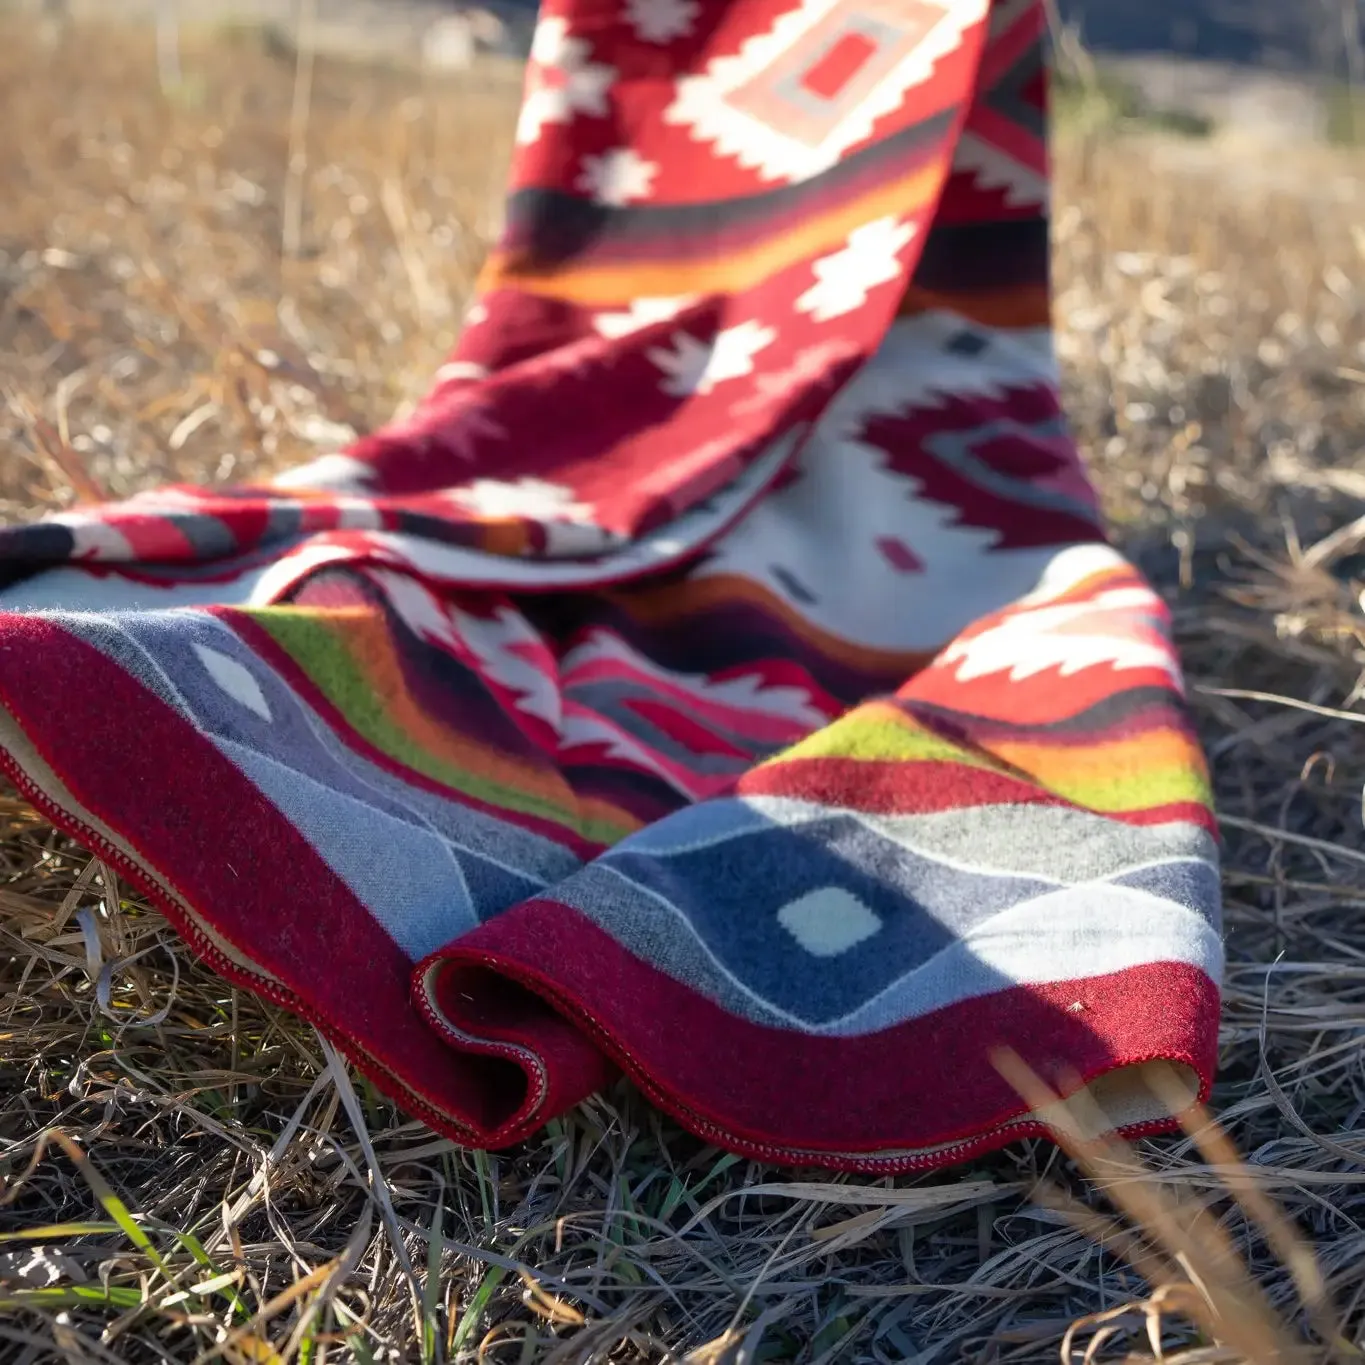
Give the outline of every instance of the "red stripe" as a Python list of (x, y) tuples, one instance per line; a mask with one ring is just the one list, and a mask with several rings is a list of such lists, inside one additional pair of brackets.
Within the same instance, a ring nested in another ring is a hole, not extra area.
[(1130, 825), (1145, 826), (1185, 820), (1216, 832), (1217, 825), (1211, 810), (1196, 802), (1177, 802), (1126, 812), (1095, 811), (1011, 775), (946, 760), (902, 761), (825, 757), (782, 760), (756, 768), (742, 776), (734, 788), (739, 796), (780, 796), (877, 814), (923, 814), (990, 806), (1035, 805), (1081, 810)]
[(101, 518), (118, 531), (128, 543), (134, 560), (175, 562), (196, 560), (201, 556), (180, 527), (167, 517), (153, 512), (141, 512), (131, 509), (125, 504), (123, 508), (112, 508)]
[(632, 711), (665, 736), (686, 748), (690, 755), (721, 756), (751, 762), (754, 756), (726, 740), (718, 731), (703, 726), (680, 710), (663, 701), (646, 698), (634, 697), (624, 699), (622, 705)]
[[(580, 913), (552, 900), (537, 900), (503, 914), (433, 959), (436, 1003), (445, 1011), (503, 988), (507, 977), (535, 991), (584, 1028), (658, 1104), (706, 1139), (768, 1159), (795, 1160), (820, 1152), (822, 1163), (867, 1170), (942, 1165), (1022, 1135), (999, 1126), (1023, 1113), (1023, 1105), (989, 1060), (993, 1048), (1010, 1047), (1043, 1077), (1063, 1086), (1069, 1074), (1087, 1081), (1118, 1067), (1161, 1058), (1192, 1067), (1206, 1093), (1215, 1067), (1218, 989), (1202, 971), (1182, 963), (1156, 963), (1082, 981), (1006, 989), (877, 1033), (841, 1039), (758, 1025), (737, 1017), (636, 957)], [(879, 1151), (955, 1145), (934, 1158), (878, 1157)]]
[(900, 761), (828, 757), (790, 758), (762, 766), (745, 774), (735, 786), (740, 796), (761, 795), (789, 797), (881, 814), (931, 813), (955, 808), (1002, 804), (1071, 805), (1066, 801), (1012, 776), (947, 760)]
[[(212, 946), (154, 881), (110, 854), (217, 971), (314, 1021), (345, 1048), (382, 1088), (393, 1094), (395, 1080), (410, 1091), (399, 1100), (434, 1126), (462, 1139), (504, 1126), (526, 1087), (518, 1067), (470, 1048), (454, 1053), (432, 1034), (411, 1002), (411, 963), (317, 852), (236, 767), (184, 720), (105, 655), (42, 617), (0, 614), (0, 698), (79, 802), (124, 839), (220, 937), (287, 986), (284, 991), (244, 971)], [(577, 1102), (607, 1081), (609, 1069), (581, 1038), (574, 1055), (563, 1047), (540, 1120)], [(79, 822), (45, 802), (44, 813), (82, 842), (95, 842)], [(5, 766), (20, 777), (12, 759)]]
[(1138, 827), (1147, 827), (1176, 822), (1192, 823), (1206, 830), (1217, 838), (1221, 837), (1219, 825), (1215, 814), (1210, 808), (1198, 802), (1173, 802), (1167, 804), (1130, 812), (1102, 813), (1105, 818)]

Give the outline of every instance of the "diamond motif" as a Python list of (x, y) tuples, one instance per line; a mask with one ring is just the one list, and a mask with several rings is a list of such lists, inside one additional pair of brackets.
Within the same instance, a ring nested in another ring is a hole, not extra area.
[(822, 58), (800, 77), (801, 86), (821, 99), (830, 100), (836, 97), (879, 50), (879, 44), (864, 32), (853, 30), (838, 37)]
[(785, 905), (777, 912), (778, 921), (807, 952), (816, 957), (831, 958), (839, 956), (876, 934), (882, 927), (882, 920), (856, 896), (837, 886), (827, 886), (812, 891)]
[(202, 665), (219, 689), (240, 705), (265, 721), (273, 721), (273, 716), (260, 685), (244, 665), (224, 653), (195, 642), (193, 648)]
[(736, 54), (713, 59), (703, 72), (682, 78), (664, 121), (690, 128), (692, 135), (771, 180), (801, 181), (830, 169), (847, 150), (869, 137), (877, 120), (902, 108), (906, 91), (930, 78), (937, 62), (960, 45), (965, 35), (987, 16), (988, 0), (807, 0), (779, 18), (768, 32), (749, 39)]
[(924, 573), (926, 567), (923, 560), (898, 536), (887, 535), (876, 539), (875, 544), (888, 564), (899, 573)]

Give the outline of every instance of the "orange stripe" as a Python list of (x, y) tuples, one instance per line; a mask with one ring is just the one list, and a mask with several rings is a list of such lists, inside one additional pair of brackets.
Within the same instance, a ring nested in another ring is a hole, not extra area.
[(1112, 782), (1119, 773), (1136, 774), (1139, 786), (1142, 774), (1174, 768), (1203, 769), (1202, 753), (1191, 738), (1178, 730), (1167, 729), (1154, 731), (1123, 740), (1095, 742), (1084, 747), (996, 740), (988, 745), (992, 754), (1019, 770), (1033, 775), (1044, 785), (1063, 784), (1096, 779)]
[(1113, 585), (1135, 586), (1132, 581), (1135, 571), (1131, 566), (1114, 564), (1094, 571), (1062, 592), (1037, 604), (1041, 607), (1086, 603)]
[(631, 814), (604, 802), (580, 798), (547, 756), (544, 768), (500, 755), (436, 721), (417, 704), (409, 692), (385, 622), (366, 609), (347, 614), (346, 647), (355, 665), (363, 671), (379, 696), (390, 719), (429, 754), (459, 770), (562, 807), (566, 815), (578, 815), (580, 825), (595, 822), (634, 826), (640, 822)]
[(483, 544), (479, 547), (486, 552), (506, 557), (520, 557), (526, 555), (530, 541), (525, 521), (505, 519), (479, 519)]
[(1007, 329), (1019, 329), (1049, 326), (1051, 321), (1049, 289), (1046, 285), (1029, 284), (999, 291), (967, 292), (935, 292), (911, 285), (896, 313), (902, 318), (929, 311), (951, 312), (983, 325)]
[(481, 293), (500, 287), (514, 287), (581, 306), (596, 307), (621, 304), (638, 297), (737, 292), (815, 255), (845, 243), (851, 231), (879, 217), (915, 215), (937, 201), (944, 179), (946, 161), (939, 161), (899, 179), (879, 185), (868, 194), (729, 256), (594, 267), (570, 264), (538, 267), (523, 254), (492, 253), (479, 279)]
[(920, 671), (938, 652), (938, 647), (921, 651), (884, 650), (858, 644), (827, 633), (762, 585), (741, 576), (723, 574), (640, 590), (616, 590), (605, 595), (632, 618), (650, 625), (666, 624), (712, 609), (740, 603), (760, 608), (765, 615), (776, 617), (799, 639), (833, 661), (865, 673), (885, 676), (898, 687), (911, 675)]

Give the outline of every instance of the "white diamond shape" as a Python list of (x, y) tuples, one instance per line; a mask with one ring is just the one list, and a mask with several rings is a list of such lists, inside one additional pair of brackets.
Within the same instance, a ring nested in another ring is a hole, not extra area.
[[(814, 57), (810, 44), (821, 23), (841, 8), (842, 0), (800, 0), (786, 9), (767, 32), (750, 36), (736, 52), (713, 57), (676, 81), (674, 97), (662, 115), (664, 124), (686, 128), (694, 140), (712, 144), (718, 154), (753, 169), (765, 180), (803, 181), (833, 167), (849, 149), (870, 137), (879, 120), (903, 107), (908, 91), (931, 80), (940, 62), (960, 48), (964, 37), (990, 11), (990, 0), (919, 0), (907, 8), (910, 22), (924, 15), (929, 22), (928, 32), (904, 49), (894, 69), (886, 73), (858, 102), (840, 110), (817, 146), (770, 121), (771, 117), (742, 107), (733, 97), (756, 81), (773, 80), (780, 63), (794, 59), (805, 49)], [(892, 19), (907, 10), (906, 0), (889, 0), (874, 8)]]
[(234, 700), (266, 721), (272, 721), (273, 717), (262, 690), (250, 671), (237, 661), (217, 650), (195, 643), (193, 647), (205, 669), (220, 689)]
[(883, 925), (880, 917), (853, 894), (837, 886), (827, 886), (812, 891), (786, 904), (777, 913), (778, 921), (806, 951), (817, 957), (831, 958), (846, 952), (877, 933)]

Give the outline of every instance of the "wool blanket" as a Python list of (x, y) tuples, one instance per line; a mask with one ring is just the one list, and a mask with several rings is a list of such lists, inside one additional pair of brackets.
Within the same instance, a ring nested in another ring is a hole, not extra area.
[(465, 1144), (497, 1148), (523, 1139), (621, 1074), (703, 1139), (762, 1159), (882, 1173), (944, 1164), (1045, 1128), (997, 1069), (1003, 1047), (1061, 1088), (1087, 1087), (1114, 1128), (1140, 1134), (1170, 1123), (1169, 1088), (1150, 1085), (1153, 1066), (1206, 1093), (1214, 1063), (1221, 948), (1215, 824), (1162, 601), (1109, 543), (1062, 412), (1049, 323), (1044, 15), (1036, 0), (545, 0), (529, 62), (506, 218), (456, 350), (412, 414), (266, 484), (167, 489), (0, 530), (0, 746), (6, 771), (40, 810), (143, 890), (213, 968), (312, 1022), (408, 1111)]

